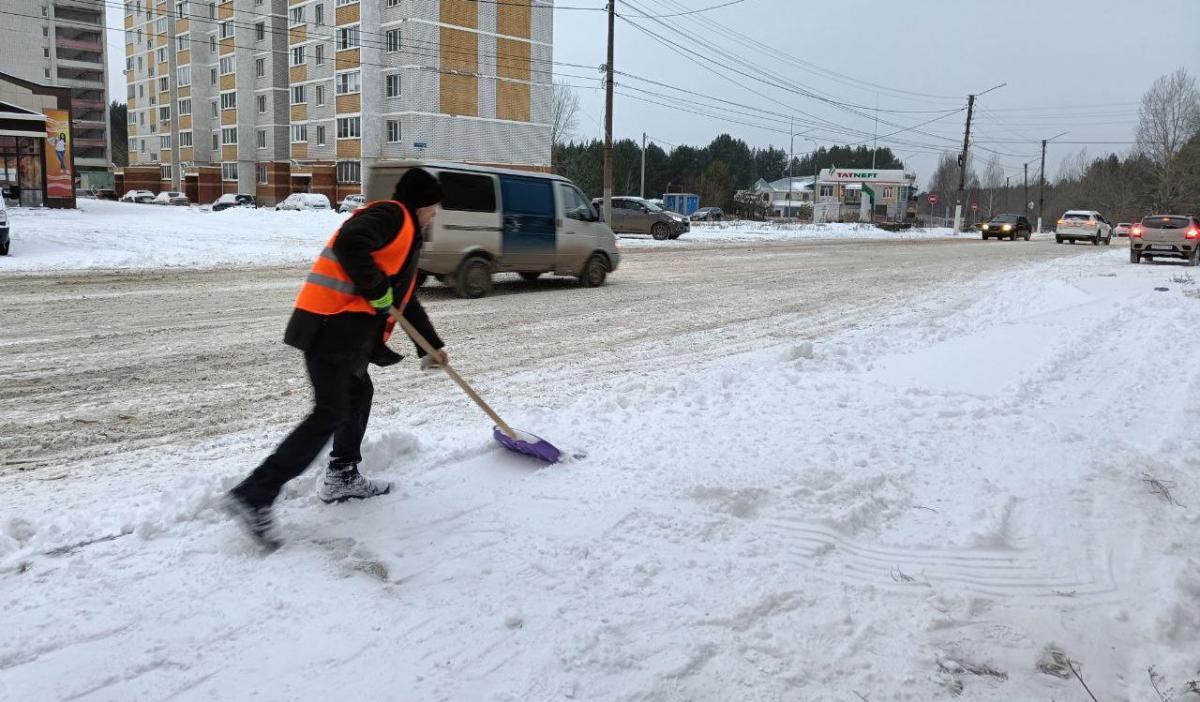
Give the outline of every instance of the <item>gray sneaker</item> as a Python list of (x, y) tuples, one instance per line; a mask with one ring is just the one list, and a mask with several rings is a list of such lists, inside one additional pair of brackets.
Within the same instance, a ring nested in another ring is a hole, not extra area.
[(390, 493), (391, 483), (386, 481), (368, 479), (361, 475), (357, 468), (357, 463), (343, 466), (330, 465), (326, 470), (323, 479), (319, 485), (317, 491), (318, 498), (326, 503), (340, 503), (352, 499), (363, 499)]

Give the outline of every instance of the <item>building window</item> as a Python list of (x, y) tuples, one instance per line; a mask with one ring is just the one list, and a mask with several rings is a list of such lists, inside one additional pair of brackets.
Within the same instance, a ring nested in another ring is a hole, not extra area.
[(314, 8), (314, 25), (318, 26), (322, 26), (324, 23), (324, 9), (323, 5), (318, 4)]
[(141, 71), (143, 67), (143, 59), (140, 55), (137, 58), (137, 67), (138, 71)]
[(210, 73), (211, 85), (217, 85), (218, 79), (218, 74), (216, 68), (211, 68)]
[(181, 87), (191, 85), (190, 65), (177, 68), (177, 84)]
[(895, 186), (885, 186), (883, 189), (883, 193), (882, 197), (885, 199), (890, 199), (894, 198), (895, 194)]
[(359, 27), (356, 25), (351, 27), (341, 28), (337, 29), (337, 49), (340, 50), (352, 49), (360, 46)]
[(347, 5), (352, 4), (360, 0), (336, 0), (336, 6), (343, 6)]
[(340, 139), (353, 138), (360, 138), (361, 134), (361, 117), (337, 118), (337, 136)]
[(163, 76), (158, 79), (159, 83), (159, 92), (167, 92), (169, 89), (169, 77)]
[(166, 36), (168, 28), (167, 23), (167, 17), (162, 17), (155, 21), (155, 32), (160, 36)]
[(192, 131), (181, 131), (179, 134), (179, 143), (180, 147), (191, 147), (193, 143), (192, 140)]
[(132, 112), (129, 112), (127, 121), (128, 125), (135, 126), (137, 122), (136, 118), (136, 114)]
[(212, 150), (216, 151), (219, 147), (219, 134), (214, 132), (212, 135)]
[(216, 48), (216, 35), (211, 33), (210, 38), (210, 52), (215, 54), (217, 49)]
[(361, 179), (361, 166), (359, 161), (342, 161), (336, 163), (336, 175), (338, 183), (359, 183)]
[(256, 41), (260, 41), (264, 40), (265, 36), (265, 23), (261, 22), (255, 24)]
[(326, 127), (323, 125), (316, 125), (316, 141), (317, 145), (322, 146), (326, 145)]
[(294, 25), (303, 24), (305, 20), (304, 6), (291, 8), (289, 11), (289, 24)]
[(178, 113), (180, 116), (191, 115), (191, 98), (178, 99)]
[(220, 94), (221, 109), (236, 109), (236, 92), (231, 91)]
[(139, 150), (142, 154), (146, 152), (146, 143), (145, 139), (140, 139), (139, 142)]
[(234, 162), (232, 163), (222, 163), (222, 181), (238, 181), (238, 164)]
[(356, 93), (360, 92), (360, 70), (355, 70), (335, 75), (335, 93), (339, 95), (346, 94)]
[(399, 97), (401, 93), (401, 76), (398, 74), (390, 74), (385, 77), (385, 91), (386, 97), (390, 98)]
[(298, 143), (307, 142), (307, 124), (297, 124), (291, 126), (291, 143)]
[(176, 51), (183, 51), (188, 50), (190, 41), (190, 35), (185, 33), (186, 34), (181, 34), (176, 37)]
[(127, 57), (126, 64), (126, 72), (132, 71), (134, 64), (134, 57)]
[[(157, 49), (157, 61), (160, 63), (166, 63), (168, 60), (167, 47), (161, 47)], [(47, 56), (48, 54), (48, 48), (47, 51)]]
[(386, 49), (388, 53), (394, 53), (400, 51), (400, 30), (398, 29), (388, 30), (386, 34)]
[(222, 144), (227, 145), (233, 145), (237, 144), (237, 127), (225, 127), (227, 128), (222, 128), (221, 133)]
[(212, 2), (208, 3), (209, 13), (209, 19), (214, 19), (216, 15), (216, 4)]
[(229, 38), (233, 36), (233, 25), (232, 21), (225, 21), (220, 23), (219, 27), (221, 39)]
[(305, 64), (305, 47), (303, 46), (292, 47), (290, 57), (292, 66), (297, 66)]
[(219, 67), (220, 75), (228, 75), (234, 73), (234, 58), (231, 56), (227, 56), (219, 59)]
[(136, 42), (140, 45), (143, 39), (143, 32), (141, 28), (136, 29)]
[(219, 117), (219, 110), (217, 102), (214, 101), (210, 103), (211, 111), (211, 117), (215, 119)]
[(265, 76), (265, 59), (260, 58), (255, 60), (255, 75), (260, 78)]
[(324, 64), (325, 59), (324, 52), (324, 45), (319, 43), (314, 46), (314, 54), (315, 64), (319, 66)]
[(184, 18), (188, 13), (188, 4), (185, 0), (182, 2), (177, 2), (175, 6), (176, 14), (177, 18)]
[(306, 102), (306, 85), (296, 85), (291, 87), (290, 92), (291, 100), (291, 104), (302, 104)]
[(136, 95), (136, 86), (129, 84), (127, 92), (128, 93), (127, 98), (130, 99), (134, 99)]
[(258, 164), (256, 167), (257, 183), (264, 184), (268, 183), (268, 168), (266, 164)]
[(833, 197), (834, 194), (832, 185), (821, 185), (820, 190), (819, 197)]
[(165, 150), (171, 148), (171, 138), (169, 134), (165, 135), (160, 135), (160, 150)]
[(387, 142), (392, 143), (399, 143), (401, 140), (400, 120), (387, 120), (386, 124)]
[(325, 103), (325, 86), (321, 85), (315, 85), (315, 102), (316, 106), (323, 106)]
[(266, 113), (267, 109), (267, 103), (265, 95), (259, 95), (256, 97), (257, 109), (258, 113), (262, 114)]
[(267, 133), (265, 129), (258, 129), (256, 133), (256, 148), (261, 149), (267, 148)]
[(138, 97), (140, 98), (144, 98), (145, 94), (144, 93), (144, 84), (140, 84), (136, 87), (138, 87)]
[(159, 121), (162, 122), (170, 121), (171, 117), (170, 112), (170, 105), (159, 106)]
[(139, 112), (138, 115), (139, 122), (139, 126), (145, 127), (145, 112)]

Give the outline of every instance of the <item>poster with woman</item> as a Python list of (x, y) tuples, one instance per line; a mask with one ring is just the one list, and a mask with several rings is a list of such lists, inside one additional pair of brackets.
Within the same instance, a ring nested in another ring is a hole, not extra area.
[(70, 125), (68, 112), (64, 110), (46, 110), (46, 173), (47, 197), (52, 198), (70, 198), (73, 194), (73, 181), (71, 169), (70, 144)]

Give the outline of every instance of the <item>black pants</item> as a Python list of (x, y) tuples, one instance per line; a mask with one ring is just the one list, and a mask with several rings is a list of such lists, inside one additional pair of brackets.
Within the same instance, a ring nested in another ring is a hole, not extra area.
[(333, 441), (331, 465), (355, 464), (361, 461), (360, 446), (368, 423), (373, 394), (373, 386), (365, 367), (332, 363), (310, 352), (305, 354), (306, 365), (314, 393), (314, 406), (312, 411), (279, 445), (274, 452), (234, 490), (255, 506), (271, 504), (287, 482), (302, 474), (320, 454), (331, 437)]

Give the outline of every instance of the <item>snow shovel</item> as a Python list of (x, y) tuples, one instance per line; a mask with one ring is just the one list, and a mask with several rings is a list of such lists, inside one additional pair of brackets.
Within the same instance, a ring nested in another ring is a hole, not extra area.
[[(561, 451), (545, 440), (537, 436), (523, 431), (515, 430), (506, 423), (448, 363), (440, 365), (451, 378), (496, 424), (493, 430), (494, 439), (508, 450), (530, 456), (549, 463), (559, 462)], [(408, 321), (404, 319), (396, 308), (389, 308), (390, 317), (428, 354), (437, 356), (437, 352), (432, 346)]]

